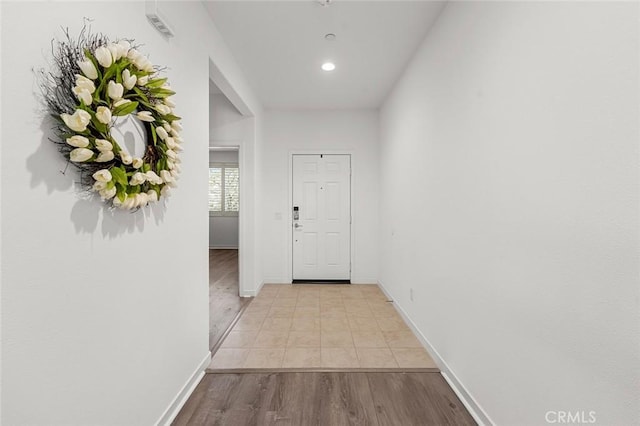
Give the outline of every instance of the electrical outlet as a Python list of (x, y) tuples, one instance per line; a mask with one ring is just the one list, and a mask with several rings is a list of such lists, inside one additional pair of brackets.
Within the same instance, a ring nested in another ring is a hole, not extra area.
[(410, 288), (410, 300), (413, 301), (414, 299), (414, 293), (413, 288)]

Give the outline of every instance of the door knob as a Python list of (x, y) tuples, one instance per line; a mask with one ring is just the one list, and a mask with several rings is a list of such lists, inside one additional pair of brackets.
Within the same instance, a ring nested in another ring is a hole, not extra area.
[(296, 229), (301, 228), (304, 226), (299, 224), (300, 223), (295, 223), (294, 226)]

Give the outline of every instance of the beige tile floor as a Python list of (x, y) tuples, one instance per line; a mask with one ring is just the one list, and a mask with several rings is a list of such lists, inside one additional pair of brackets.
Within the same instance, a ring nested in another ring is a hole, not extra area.
[(212, 359), (209, 369), (302, 368), (436, 368), (436, 365), (377, 285), (302, 285), (266, 284), (244, 312)]

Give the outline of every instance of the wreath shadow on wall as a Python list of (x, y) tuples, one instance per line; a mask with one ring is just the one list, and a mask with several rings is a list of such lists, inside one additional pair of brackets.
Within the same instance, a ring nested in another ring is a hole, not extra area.
[(31, 174), (30, 188), (35, 188), (42, 185), (46, 187), (46, 193), (50, 195), (56, 192), (67, 192), (72, 189), (76, 194), (77, 198), (70, 212), (70, 218), (76, 233), (81, 234), (92, 234), (98, 230), (104, 238), (113, 238), (126, 233), (140, 232), (144, 230), (145, 221), (152, 220), (157, 224), (163, 223), (166, 207), (162, 202), (150, 205), (134, 214), (116, 209), (102, 203), (100, 196), (93, 191), (88, 191), (77, 178), (76, 171), (69, 167), (68, 161), (57, 153), (56, 146), (50, 142), (55, 135), (51, 130), (52, 120), (44, 114), (39, 126), (42, 136), (39, 146), (33, 154), (29, 156), (26, 162), (27, 168)]
[[(44, 136), (40, 147), (27, 161), (27, 166), (32, 173), (32, 187), (44, 182), (48, 193), (58, 190), (66, 190), (75, 183), (79, 198), (70, 214), (77, 233), (92, 233), (98, 228), (99, 211), (103, 210), (102, 231), (103, 236), (114, 237), (124, 232), (143, 231), (145, 220), (153, 216), (158, 224), (164, 218), (164, 202), (180, 175), (180, 152), (182, 148), (180, 117), (174, 114), (173, 92), (164, 77), (158, 75), (163, 69), (154, 65), (138, 51), (139, 46), (130, 39), (119, 39), (113, 42), (101, 34), (91, 34), (90, 28), (85, 24), (76, 40), (71, 37), (67, 28), (63, 41), (52, 40), (53, 68), (36, 70), (41, 99), (47, 113), (40, 126)], [(50, 146), (56, 146), (62, 155), (61, 163), (52, 162)]]

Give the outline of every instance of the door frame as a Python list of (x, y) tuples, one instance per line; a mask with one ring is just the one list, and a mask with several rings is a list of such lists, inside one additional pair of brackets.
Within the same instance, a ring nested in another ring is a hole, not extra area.
[(292, 202), (293, 204), (293, 155), (350, 155), (350, 209), (351, 213), (350, 234), (350, 280), (353, 275), (353, 267), (355, 255), (355, 235), (354, 230), (355, 226), (356, 209), (354, 203), (354, 191), (356, 178), (355, 169), (355, 156), (353, 150), (325, 150), (316, 149), (312, 150), (290, 150), (288, 154), (288, 187), (287, 222), (287, 269), (286, 282), (292, 283), (293, 279), (293, 229), (292, 225), (293, 221)]
[[(255, 219), (255, 214), (247, 209), (247, 203), (255, 198), (255, 178), (256, 166), (254, 162), (250, 162), (251, 152), (255, 152), (255, 147), (257, 138), (256, 119), (254, 112), (236, 88), (237, 84), (233, 84), (216, 64), (213, 58), (209, 55), (209, 72), (208, 79), (215, 84), (245, 119), (251, 120), (251, 135), (241, 141), (233, 141), (213, 140), (209, 137), (208, 145), (216, 144), (222, 146), (239, 146), (239, 164), (241, 181), (239, 223), (239, 254), (238, 258), (239, 280), (239, 297), (254, 297), (260, 289), (260, 285), (256, 284), (255, 261), (255, 255), (250, 248), (256, 245), (256, 227), (251, 225)], [(246, 176), (252, 176), (250, 182)], [(256, 208), (255, 203), (251, 207)], [(248, 168), (251, 163), (251, 170)]]

